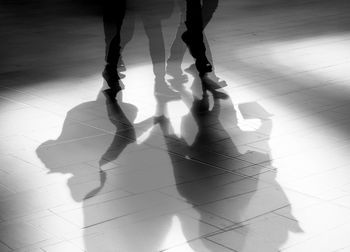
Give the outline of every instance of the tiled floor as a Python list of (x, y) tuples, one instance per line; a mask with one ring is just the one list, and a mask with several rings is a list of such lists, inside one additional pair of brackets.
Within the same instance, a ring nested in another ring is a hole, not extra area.
[[(161, 13), (166, 58), (169, 56), (179, 22), (181, 2), (173, 5), (167, 0), (159, 9), (153, 8), (152, 18), (142, 19), (138, 12), (139, 2), (134, 0), (135, 8), (126, 16), (124, 33), (133, 38), (125, 45), (123, 56), (127, 69), (123, 81), (125, 88), (118, 96), (118, 103), (113, 103), (101, 92), (105, 89), (101, 73), (104, 62), (104, 38), (101, 18), (96, 6), (57, 0), (49, 4), (37, 1), (19, 1), (16, 6), (8, 1), (0, 1), (0, 35), (1, 41), (0, 58), (0, 252), (80, 252), (157, 252), (241, 252), (306, 251), (345, 252), (350, 250), (350, 61), (350, 1), (222, 0), (205, 31), (216, 75), (228, 85), (203, 96), (200, 79), (191, 70), (192, 59), (187, 52), (181, 64), (188, 79), (181, 84), (167, 76), (175, 95), (155, 92), (154, 75), (164, 67), (164, 62), (152, 63), (143, 25), (151, 35), (151, 55), (156, 58), (162, 53), (154, 18)], [(134, 24), (134, 34), (129, 33)]]

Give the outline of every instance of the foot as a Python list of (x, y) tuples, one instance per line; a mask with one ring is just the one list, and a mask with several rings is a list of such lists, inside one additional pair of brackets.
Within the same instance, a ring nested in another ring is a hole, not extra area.
[(119, 92), (121, 89), (119, 82), (120, 78), (117, 69), (107, 64), (102, 74), (102, 75), (110, 89), (115, 90), (113, 91)]
[(196, 59), (195, 65), (198, 71), (200, 76), (203, 76), (204, 74), (212, 71), (212, 66), (205, 54), (205, 47), (202, 48), (201, 45), (196, 45), (196, 43), (202, 43), (202, 41), (200, 42), (195, 40), (192, 34), (192, 38), (190, 34), (190, 32), (186, 31), (182, 34), (181, 38), (187, 46), (189, 50), (191, 55)]
[(193, 76), (197, 75), (197, 72), (195, 64), (191, 64), (189, 67), (184, 70), (185, 72), (191, 74)]
[(202, 77), (203, 76), (207, 73), (212, 72), (212, 66), (211, 64), (206, 57), (202, 57), (204, 58), (198, 59), (196, 60), (195, 64), (200, 76)]
[[(204, 92), (208, 91), (212, 93), (214, 99), (228, 99), (229, 97), (224, 91), (222, 88), (228, 85), (227, 84), (225, 81), (221, 81), (219, 82), (217, 77), (214, 74), (214, 76), (210, 76), (207, 74), (205, 74), (205, 75), (201, 77), (201, 79), (203, 91)], [(217, 91), (220, 89), (221, 89), (221, 91)]]
[(176, 78), (183, 78), (187, 75), (184, 75), (184, 74), (181, 67), (181, 62), (179, 62), (175, 60), (168, 59), (167, 62), (166, 68), (166, 72), (167, 74), (175, 79)]
[(117, 68), (119, 72), (124, 72), (126, 71), (126, 67), (124, 62), (122, 58), (123, 57), (120, 57), (118, 63)]
[(161, 96), (166, 97), (169, 99), (173, 100), (174, 99), (179, 99), (181, 98), (180, 94), (169, 87), (168, 83), (164, 80), (156, 80), (155, 83), (155, 88), (154, 93)]
[(226, 87), (227, 85), (226, 81), (222, 80), (219, 79), (215, 74), (216, 73), (210, 73), (212, 74), (207, 73), (202, 76), (201, 75), (202, 83), (204, 83), (208, 88), (209, 89), (220, 89)]

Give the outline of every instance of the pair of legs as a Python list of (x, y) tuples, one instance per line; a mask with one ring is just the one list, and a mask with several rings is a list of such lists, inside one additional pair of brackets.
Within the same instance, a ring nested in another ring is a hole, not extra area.
[[(110, 0), (104, 0), (105, 4), (104, 17), (103, 16), (106, 47), (106, 66), (103, 72), (103, 76), (111, 90), (114, 97), (121, 89), (119, 83), (120, 77), (118, 73), (118, 67), (124, 67), (120, 65), (121, 49), (121, 29), (126, 10), (126, 0), (120, 0), (116, 1)], [(204, 29), (202, 13), (202, 7), (201, 0), (186, 0), (186, 19), (185, 23), (187, 30), (182, 35), (182, 39), (188, 47), (191, 54), (195, 60), (196, 67), (200, 75), (203, 75), (208, 72), (212, 71), (212, 67), (206, 56), (206, 50), (203, 38), (203, 29)], [(151, 54), (157, 55), (160, 53), (152, 53), (152, 42), (150, 38)], [(156, 71), (156, 78), (160, 71)], [(164, 66), (165, 64), (165, 58), (164, 60)], [(145, 23), (145, 28), (147, 27)]]
[(187, 30), (183, 33), (181, 37), (187, 46), (192, 56), (195, 60), (195, 64), (200, 76), (212, 71), (212, 67), (206, 56), (206, 49), (203, 36), (204, 24), (202, 13), (202, 5), (201, 0), (186, 0), (186, 19), (185, 23)]
[[(187, 45), (183, 43), (183, 33), (187, 33), (188, 37), (187, 25), (194, 30), (196, 30), (196, 26), (203, 29), (205, 28), (212, 18), (218, 6), (218, 0), (196, 0), (191, 2), (183, 0), (178, 0), (176, 1), (181, 13), (179, 26), (178, 26), (175, 38), (171, 46), (170, 51), (170, 55), (167, 61), (167, 73), (175, 79), (179, 79), (183, 78), (186, 79), (183, 74), (181, 67), (182, 62), (187, 49)], [(210, 63), (212, 57), (208, 42), (203, 31), (198, 38), (200, 45), (199, 55), (207, 55)], [(198, 19), (201, 14), (202, 24), (194, 22)], [(192, 73), (192, 68), (196, 66), (191, 66), (190, 69)], [(194, 46), (199, 43), (193, 42)], [(197, 12), (200, 8), (201, 13)], [(204, 42), (204, 47), (201, 42), (202, 41)], [(204, 56), (204, 62), (207, 60)], [(186, 9), (190, 11), (186, 12)], [(195, 25), (191, 25), (192, 22)], [(194, 14), (192, 17), (192, 12)], [(188, 7), (185, 5), (189, 5)]]

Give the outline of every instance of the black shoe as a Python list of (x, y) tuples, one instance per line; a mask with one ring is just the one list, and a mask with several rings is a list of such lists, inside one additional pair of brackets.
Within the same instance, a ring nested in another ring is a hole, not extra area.
[(204, 74), (212, 71), (212, 66), (210, 62), (208, 60), (205, 55), (205, 49), (200, 50), (196, 47), (194, 38), (191, 38), (191, 36), (188, 31), (185, 31), (182, 35), (181, 37), (184, 42), (187, 46), (189, 50), (191, 55), (196, 59), (195, 65), (198, 71), (200, 76), (203, 76)]
[(195, 64), (200, 76), (204, 76), (206, 73), (211, 72), (212, 72), (212, 66), (211, 64), (206, 57), (205, 57), (201, 59), (197, 59), (195, 63)]
[(103, 77), (107, 83), (107, 84), (109, 87), (110, 88), (106, 90), (105, 93), (112, 101), (115, 101), (116, 99), (117, 93), (122, 90), (122, 87), (120, 85), (120, 78), (116, 69), (108, 65), (107, 64), (102, 74)]
[(215, 90), (223, 88), (227, 86), (228, 86), (226, 82), (227, 81), (221, 80), (213, 73), (214, 74), (205, 74), (205, 75), (201, 77), (202, 83), (208, 87), (208, 89), (210, 89)]
[(118, 63), (117, 68), (119, 72), (124, 72), (126, 71), (126, 67), (124, 62), (122, 58), (123, 57), (120, 57)]
[(194, 76), (199, 72), (199, 76), (202, 78), (206, 76), (204, 75), (212, 71), (212, 65), (207, 61), (209, 63), (202, 63), (202, 61), (196, 61), (196, 64), (193, 64), (184, 70), (186, 72)]
[(107, 84), (110, 88), (111, 89), (120, 91), (121, 89), (120, 85), (119, 84), (120, 77), (119, 76), (117, 69), (109, 65), (106, 65), (104, 70), (102, 74), (103, 77), (107, 83)]

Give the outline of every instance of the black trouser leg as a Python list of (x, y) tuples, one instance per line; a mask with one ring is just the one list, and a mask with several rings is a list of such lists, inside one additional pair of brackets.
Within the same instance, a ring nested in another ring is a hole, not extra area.
[(121, 39), (120, 35), (121, 31), (121, 28), (125, 14), (126, 8), (126, 0), (104, 0), (104, 12), (103, 19), (105, 39), (106, 47), (105, 56), (105, 60), (107, 64), (117, 67), (118, 62), (120, 57), (121, 46), (120, 45)]
[(203, 25), (201, 0), (186, 0), (186, 19), (185, 23), (187, 28), (186, 34), (187, 38), (185, 38), (187, 44), (193, 57), (196, 59), (201, 59), (205, 58), (205, 53), (206, 49), (203, 40)]

